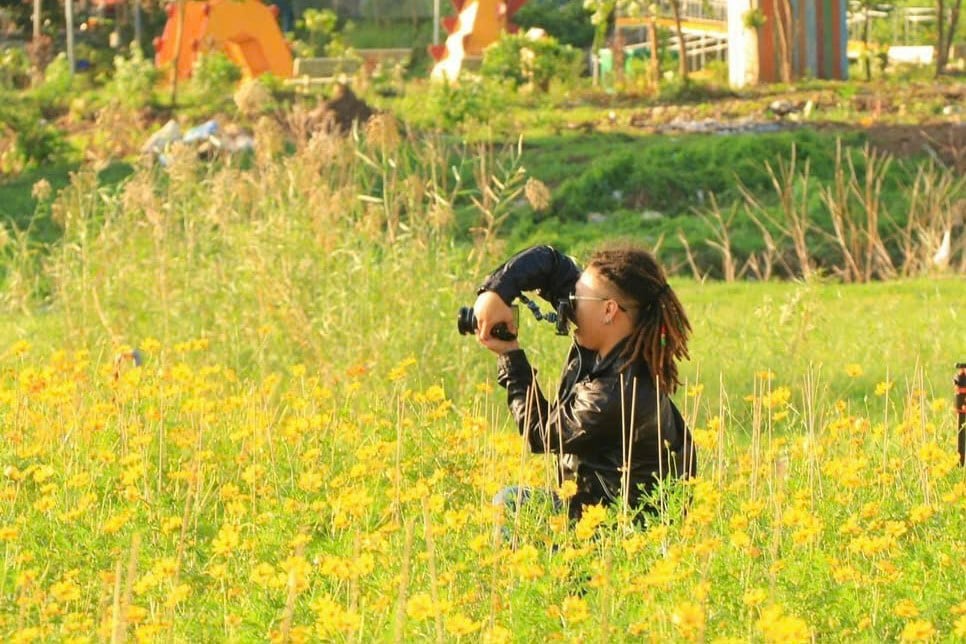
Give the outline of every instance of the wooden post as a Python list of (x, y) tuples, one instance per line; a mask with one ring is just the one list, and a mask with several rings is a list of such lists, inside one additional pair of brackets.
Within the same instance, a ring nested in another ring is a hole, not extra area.
[(133, 0), (133, 11), (134, 33), (134, 41), (140, 49), (142, 42), (143, 35), (142, 30), (142, 17), (140, 0)]
[(41, 0), (34, 0), (33, 5), (33, 37), (35, 44), (36, 44), (41, 34)]
[(185, 0), (176, 0), (177, 24), (175, 46), (175, 55), (173, 61), (173, 67), (171, 103), (172, 107), (176, 106), (177, 96), (179, 69), (182, 45), (183, 45), (185, 15), (186, 11)]
[(70, 70), (70, 75), (73, 76), (75, 70), (76, 64), (74, 46), (73, 6), (73, 0), (65, 0), (65, 18), (66, 42), (67, 52)]
[(657, 17), (657, 5), (651, 5), (650, 12), (651, 17), (650, 26), (650, 72), (652, 84), (656, 93), (659, 87), (661, 78), (660, 75), (660, 62)]

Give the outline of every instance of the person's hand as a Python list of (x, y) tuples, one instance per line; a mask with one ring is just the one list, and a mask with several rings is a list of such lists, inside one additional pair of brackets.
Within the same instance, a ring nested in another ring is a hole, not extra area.
[(515, 336), (518, 331), (512, 308), (494, 291), (485, 291), (478, 296), (474, 306), (474, 314), (477, 320), (477, 338), (480, 344), (495, 353), (502, 354), (519, 348), (518, 340), (506, 341), (497, 339), (491, 335), (492, 329), (502, 322)]

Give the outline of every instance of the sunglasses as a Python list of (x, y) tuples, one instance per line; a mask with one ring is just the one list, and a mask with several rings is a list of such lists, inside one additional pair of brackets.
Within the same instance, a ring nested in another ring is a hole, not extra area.
[(606, 301), (613, 300), (621, 311), (627, 312), (627, 309), (613, 298), (609, 298), (594, 296), (579, 296), (572, 292), (568, 297), (568, 300), (572, 309), (576, 311), (576, 302), (580, 300), (595, 301)]

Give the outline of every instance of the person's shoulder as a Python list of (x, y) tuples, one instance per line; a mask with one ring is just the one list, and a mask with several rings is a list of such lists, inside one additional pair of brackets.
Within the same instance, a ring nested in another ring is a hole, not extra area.
[(627, 365), (623, 371), (625, 379), (633, 383), (635, 387), (640, 390), (644, 389), (647, 390), (654, 389), (654, 380), (652, 372), (647, 362), (641, 358), (636, 358)]

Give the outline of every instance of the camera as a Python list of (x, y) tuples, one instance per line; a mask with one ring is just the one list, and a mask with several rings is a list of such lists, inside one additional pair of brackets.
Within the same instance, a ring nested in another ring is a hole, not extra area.
[[(575, 314), (569, 298), (558, 300), (556, 310), (545, 313), (541, 311), (536, 303), (521, 294), (517, 299), (528, 307), (537, 320), (555, 324), (556, 335), (569, 335), (569, 323), (575, 323)], [(478, 325), (473, 308), (464, 306), (459, 309), (457, 321), (457, 328), (461, 335), (475, 334)], [(506, 324), (501, 323), (491, 328), (491, 335), (501, 340), (508, 341), (516, 339), (516, 335), (510, 332)], [(519, 315), (517, 305), (512, 305), (516, 325), (519, 326)]]
[[(461, 335), (475, 334), (477, 330), (478, 324), (473, 308), (465, 306), (458, 309), (457, 326), (458, 330)], [(491, 335), (499, 340), (508, 341), (514, 340), (517, 336), (511, 332), (505, 323), (501, 323), (494, 326), (490, 331)], [(517, 316), (518, 308), (513, 306), (514, 315)]]

